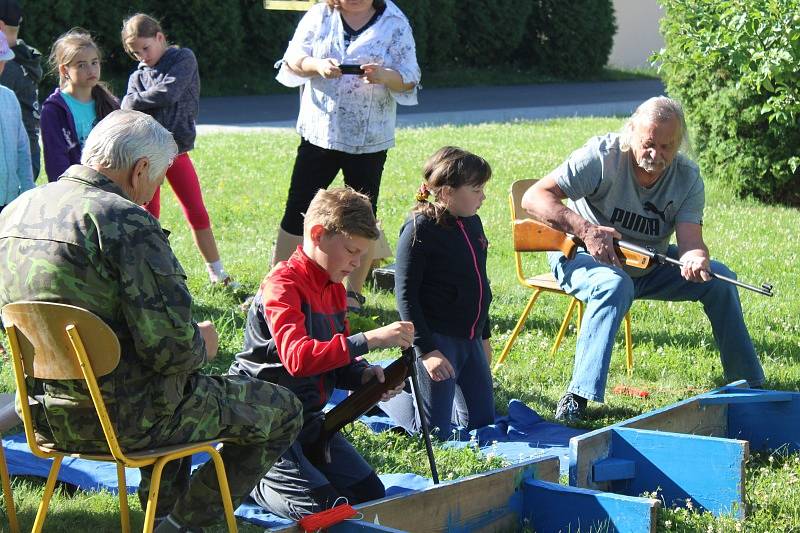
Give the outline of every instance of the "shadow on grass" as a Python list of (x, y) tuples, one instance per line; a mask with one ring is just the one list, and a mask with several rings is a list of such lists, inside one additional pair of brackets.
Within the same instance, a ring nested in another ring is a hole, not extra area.
[[(665, 330), (655, 333), (637, 334), (635, 319), (632, 323), (633, 344), (651, 343), (655, 346), (684, 346), (688, 348), (699, 347), (698, 338), (710, 332), (710, 327), (701, 334), (676, 333)], [(773, 354), (772, 356), (783, 361), (794, 363), (800, 363), (800, 347), (792, 340), (765, 340), (757, 337), (753, 340), (757, 354)], [(526, 322), (521, 334), (528, 330), (540, 330), (554, 339), (561, 324), (563, 317), (543, 319), (539, 317), (529, 317)], [(499, 331), (510, 334), (516, 324), (518, 316), (511, 319), (507, 316), (503, 317), (492, 316), (492, 325), (497, 327)], [(717, 352), (716, 347), (712, 347), (713, 352)], [(567, 338), (572, 333), (568, 331)], [(622, 334), (621, 329), (617, 335)]]

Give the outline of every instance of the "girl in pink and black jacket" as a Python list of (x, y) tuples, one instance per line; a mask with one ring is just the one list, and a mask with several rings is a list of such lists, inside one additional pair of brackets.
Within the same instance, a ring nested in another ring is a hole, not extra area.
[[(413, 321), (415, 333), (414, 341), (419, 357), (417, 363), (423, 402), (422, 411), (432, 429), (438, 427), (438, 437), (447, 439), (453, 425), (471, 429), (493, 423), (495, 412), (489, 363), (491, 358), (489, 308), (492, 297), (486, 271), (488, 242), (477, 212), (485, 198), (483, 188), (492, 175), (490, 165), (480, 157), (456, 147), (443, 147), (428, 159), (424, 171), (424, 181), (417, 195), (417, 205), (402, 228), (397, 248), (395, 282), (395, 293), (401, 320)], [(413, 408), (413, 395), (406, 393), (380, 406), (409, 432), (419, 431), (419, 424)]]

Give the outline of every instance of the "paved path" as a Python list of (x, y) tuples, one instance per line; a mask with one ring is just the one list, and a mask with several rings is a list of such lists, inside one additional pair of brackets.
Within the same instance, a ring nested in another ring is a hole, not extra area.
[[(419, 106), (398, 106), (398, 125), (403, 126), (416, 126), (450, 124), (468, 124), (526, 119), (538, 119), (573, 116), (594, 116), (627, 115), (644, 99), (665, 93), (661, 80), (632, 80), (630, 81), (545, 84), (530, 85), (428, 89), (420, 90)], [(299, 106), (297, 93), (258, 96), (201, 98), (201, 113), (197, 128), (200, 133), (219, 131), (250, 131), (255, 128), (294, 128)]]

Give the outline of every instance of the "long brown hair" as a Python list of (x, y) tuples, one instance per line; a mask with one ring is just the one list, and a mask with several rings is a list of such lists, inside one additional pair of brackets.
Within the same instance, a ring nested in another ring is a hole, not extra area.
[(427, 160), (423, 170), (424, 181), (416, 195), (417, 203), (411, 214), (419, 213), (435, 221), (439, 224), (447, 225), (453, 222), (454, 218), (438, 198), (443, 187), (448, 186), (454, 189), (465, 185), (479, 186), (487, 182), (491, 177), (492, 171), (488, 162), (481, 157), (460, 148), (452, 146), (446, 146), (441, 148)]
[(123, 25), (121, 31), (121, 39), (126, 53), (134, 60), (139, 61), (133, 54), (131, 47), (134, 40), (138, 38), (155, 38), (159, 32), (166, 37), (159, 21), (152, 16), (142, 13), (137, 13), (123, 21)]
[[(53, 44), (49, 58), (49, 62), (53, 72), (59, 76), (59, 86), (62, 90), (68, 81), (63, 75), (60, 67), (69, 65), (79, 53), (88, 49), (97, 52), (98, 59), (102, 60), (102, 52), (87, 30), (79, 27), (75, 27), (60, 36)], [(92, 88), (91, 95), (95, 105), (96, 118), (98, 122), (113, 111), (120, 108), (118, 100), (114, 97), (106, 83), (100, 81)]]

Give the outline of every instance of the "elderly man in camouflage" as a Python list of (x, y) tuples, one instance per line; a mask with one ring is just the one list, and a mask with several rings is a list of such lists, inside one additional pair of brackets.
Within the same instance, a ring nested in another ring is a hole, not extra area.
[[(81, 165), (71, 166), (60, 180), (27, 192), (6, 208), (0, 217), (0, 304), (23, 300), (62, 302), (86, 308), (100, 316), (118, 335), (123, 352), (117, 369), (99, 381), (123, 448), (136, 449), (226, 437), (222, 454), (236, 507), (296, 437), (301, 425), (301, 404), (290, 391), (274, 384), (241, 376), (206, 376), (198, 370), (217, 353), (218, 338), (212, 323), (192, 321), (191, 300), (182, 270), (157, 220), (140, 207), (161, 184), (177, 148), (169, 132), (147, 115), (133, 111), (115, 111), (93, 128), (84, 146)], [(106, 448), (86, 389), (75, 382), (42, 381), (35, 383), (36, 406), (34, 410), (40, 439), (83, 452)], [(189, 461), (173, 461), (164, 472), (156, 515), (162, 518), (156, 531), (198, 531), (222, 518), (223, 510), (212, 464), (205, 465), (189, 478)], [(144, 469), (138, 496), (146, 504), (150, 472)]]

